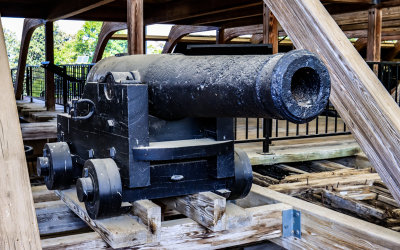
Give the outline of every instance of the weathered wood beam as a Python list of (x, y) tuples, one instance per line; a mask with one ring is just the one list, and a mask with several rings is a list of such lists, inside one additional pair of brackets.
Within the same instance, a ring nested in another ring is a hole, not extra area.
[[(326, 64), (330, 72), (332, 83), (330, 100), (351, 131), (353, 135), (399, 204), (400, 202), (400, 147), (400, 109), (393, 99), (335, 22), (319, 1), (315, 0), (304, 1), (296, 0), (280, 1), (264, 0), (275, 15), (298, 49), (307, 49), (318, 54)], [(311, 34), (315, 39), (309, 40)]]
[(42, 19), (24, 19), (23, 29), (22, 31), (21, 42), (18, 61), (17, 75), (15, 87), (15, 96), (17, 100), (21, 100), (23, 92), (23, 84), (24, 80), (26, 63), (28, 52), (30, 41), (32, 36), (35, 29), (44, 24), (44, 20)]
[(381, 59), (381, 48), (382, 26), (382, 10), (380, 9), (375, 8), (371, 8), (368, 13), (369, 17), (368, 22), (368, 27), (367, 50), (367, 61), (379, 62)]
[(128, 39), (128, 54), (132, 55), (137, 54), (145, 54), (144, 47), (144, 34), (143, 11), (143, 0), (127, 0), (127, 17)]
[(1, 87), (0, 96), (0, 101), (2, 109), (0, 113), (0, 172), (0, 206), (0, 249), (41, 249), (37, 220), (36, 219), (26, 161), (22, 139), (22, 135), (20, 130), (15, 98), (12, 83), (2, 24), (0, 19), (0, 75), (2, 79), (0, 83)]
[(400, 41), (399, 41), (397, 42), (396, 42), (395, 46), (388, 52), (390, 53), (387, 53), (383, 59), (386, 61), (391, 61), (395, 59), (396, 57), (400, 52)]
[(60, 233), (64, 233), (72, 231), (84, 229), (88, 228), (85, 222), (76, 216), (62, 201), (58, 200), (56, 201), (51, 201), (36, 203), (35, 206), (36, 214), (38, 222), (39, 230), (41, 236), (51, 234)]
[(321, 0), (322, 3), (340, 3), (344, 4), (353, 3), (366, 4), (370, 4), (370, 5), (374, 4), (374, 0)]
[(271, 44), (272, 46), (273, 54), (278, 53), (278, 21), (269, 9), (266, 4), (263, 4), (263, 43), (266, 44)]
[(50, 10), (50, 11), (47, 17), (47, 21), (57, 21), (57, 20), (69, 18), (74, 16), (88, 11), (104, 5), (114, 1), (116, 0), (87, 0), (83, 1), (77, 0), (64, 0), (62, 1), (57, 1), (57, 3), (54, 8), (55, 9)]
[(226, 198), (223, 197), (211, 192), (202, 192), (197, 194), (189, 195), (164, 199), (160, 200), (164, 204), (169, 208), (177, 211), (207, 228), (213, 231), (218, 231), (225, 230), (225, 227), (222, 228), (218, 225), (221, 219), (225, 212), (227, 204), (226, 203)]
[(367, 44), (367, 39), (365, 38), (358, 38), (356, 42), (354, 44), (355, 49), (359, 52), (363, 49), (366, 48)]
[(317, 205), (265, 188), (253, 184), (250, 194), (242, 201), (237, 201), (238, 206), (245, 202), (249, 206), (253, 206), (281, 202), (293, 206), (293, 208), (301, 211), (302, 216), (301, 220), (302, 232), (302, 239), (287, 238), (285, 239), (281, 238), (272, 240), (272, 241), (289, 249), (317, 249), (322, 247), (325, 249), (337, 249), (339, 245), (340, 248), (359, 249), (379, 249), (383, 248), (394, 249), (400, 248), (400, 233), (385, 228)]
[[(46, 69), (45, 71), (46, 99), (45, 104), (48, 111), (54, 111), (55, 109), (55, 88), (54, 73)], [(53, 22), (46, 22), (45, 25), (45, 59), (51, 63), (54, 63), (54, 35)]]
[(375, 7), (380, 8), (387, 8), (400, 6), (400, 0), (388, 0), (386, 1), (381, 1), (381, 3), (380, 3)]
[(181, 39), (189, 34), (199, 32), (200, 32), (219, 29), (217, 27), (207, 26), (202, 26), (182, 25), (174, 25), (171, 29), (169, 35), (168, 34), (168, 39), (163, 48), (162, 54), (163, 53), (171, 53), (175, 46), (179, 41)]
[(102, 25), (98, 38), (98, 40), (94, 54), (92, 61), (92, 63), (95, 63), (101, 60), (102, 57), (107, 44), (111, 37), (118, 31), (122, 30), (127, 29), (127, 24), (124, 22), (104, 22)]
[(236, 37), (243, 35), (253, 34), (258, 33), (262, 33), (263, 29), (263, 24), (258, 24), (256, 25), (244, 26), (240, 27), (225, 29), (224, 38), (225, 42), (227, 42), (235, 38)]
[(187, 0), (182, 0), (178, 1), (173, 1), (167, 2), (163, 4), (159, 4), (152, 9), (152, 13), (148, 16), (146, 15), (145, 24), (162, 23), (176, 23), (181, 20), (221, 14), (254, 6), (260, 6), (261, 8), (262, 3), (257, 0), (248, 0), (244, 5), (242, 0), (220, 1), (208, 1), (207, 4), (203, 1)]

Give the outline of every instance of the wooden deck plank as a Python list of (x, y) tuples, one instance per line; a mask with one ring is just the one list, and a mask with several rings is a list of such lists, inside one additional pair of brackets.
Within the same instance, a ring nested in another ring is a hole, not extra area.
[(282, 145), (270, 146), (270, 154), (261, 154), (262, 148), (260, 143), (241, 144), (235, 145), (238, 147), (243, 149), (248, 155), (252, 165), (272, 165), (282, 163), (300, 162), (307, 161), (319, 160), (337, 158), (351, 156), (361, 152), (359, 145), (352, 139), (342, 140), (334, 140), (336, 139), (328, 140), (324, 139), (324, 141), (318, 140), (316, 142), (306, 143), (301, 143), (290, 145)]
[(21, 128), (23, 140), (33, 140), (52, 139), (56, 139), (57, 137), (57, 123), (55, 122), (42, 122), (40, 123), (23, 123), (21, 124)]

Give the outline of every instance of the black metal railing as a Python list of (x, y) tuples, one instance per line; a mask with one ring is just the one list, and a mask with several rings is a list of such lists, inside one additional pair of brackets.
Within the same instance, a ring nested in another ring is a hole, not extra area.
[[(93, 64), (77, 64), (75, 65), (59, 65), (68, 73), (66, 74), (70, 76), (77, 79), (77, 81), (72, 81), (66, 80), (67, 88), (63, 88), (63, 83), (65, 80), (62, 76), (55, 75), (55, 95), (57, 104), (63, 105), (63, 99), (64, 93), (67, 97), (68, 102), (72, 99), (81, 97), (83, 93), (84, 84), (88, 74)], [(45, 68), (38, 66), (27, 66), (25, 71), (24, 88), (23, 95), (28, 96), (39, 99), (45, 99), (46, 94), (45, 81)], [(13, 79), (15, 84), (15, 77), (14, 79)]]

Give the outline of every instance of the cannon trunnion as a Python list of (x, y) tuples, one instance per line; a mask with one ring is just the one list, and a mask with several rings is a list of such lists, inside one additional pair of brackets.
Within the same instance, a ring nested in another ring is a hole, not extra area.
[(63, 189), (75, 183), (79, 200), (84, 202), (89, 215), (93, 218), (112, 215), (120, 211), (121, 203), (145, 199), (156, 199), (210, 191), (222, 193), (230, 199), (237, 199), (246, 196), (250, 190), (252, 181), (252, 169), (247, 155), (242, 151), (234, 148), (233, 117), (259, 117), (285, 119), (298, 123), (306, 122), (317, 116), (327, 104), (330, 88), (329, 74), (322, 62), (313, 54), (303, 50), (271, 56), (262, 55), (252, 56), (204, 56), (158, 55), (127, 56), (104, 59), (94, 66), (89, 75), (82, 100), (73, 100), (70, 113), (58, 115), (58, 142), (46, 144), (43, 157), (38, 157), (38, 173), (44, 177), (48, 189)]

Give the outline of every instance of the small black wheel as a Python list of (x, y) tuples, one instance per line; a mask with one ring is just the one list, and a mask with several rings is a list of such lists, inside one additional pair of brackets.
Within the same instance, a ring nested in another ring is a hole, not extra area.
[(83, 177), (78, 179), (76, 184), (77, 194), (79, 201), (84, 202), (87, 211), (90, 218), (95, 219), (110, 216), (120, 212), (122, 200), (122, 185), (119, 170), (113, 159), (90, 159), (85, 162), (83, 170)]
[(73, 167), (72, 160), (69, 147), (66, 142), (58, 142), (54, 143), (49, 143), (45, 144), (43, 151), (43, 157), (37, 157), (37, 172), (38, 176), (43, 176), (46, 185), (49, 190), (62, 189), (68, 188), (73, 182)]
[(236, 148), (235, 151), (235, 156), (234, 160), (235, 168), (235, 178), (232, 187), (230, 188), (231, 192), (229, 199), (234, 200), (243, 198), (247, 196), (251, 189), (253, 178), (252, 171), (252, 167), (250, 163), (250, 160), (247, 155), (243, 150)]

